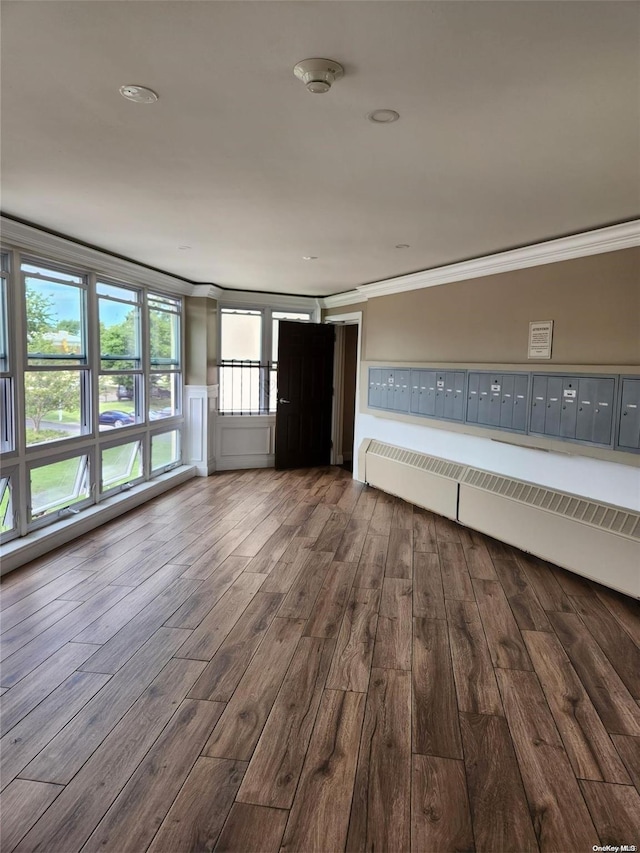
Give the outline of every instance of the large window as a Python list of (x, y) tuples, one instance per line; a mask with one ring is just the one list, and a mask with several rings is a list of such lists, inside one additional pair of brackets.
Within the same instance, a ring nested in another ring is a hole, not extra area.
[(265, 373), (262, 361), (262, 334), (263, 316), (260, 310), (234, 309), (222, 308), (221, 313), (220, 354), (219, 378), (220, 382), (219, 406), (220, 412), (232, 414), (260, 414), (265, 410), (264, 399), (264, 385)]
[(144, 420), (142, 407), (143, 393), (143, 375), (141, 331), (141, 307), (142, 295), (139, 290), (104, 283), (99, 281), (97, 285), (100, 353), (99, 396), (99, 427), (103, 431), (137, 423)]
[(86, 340), (86, 279), (83, 275), (42, 266), (33, 262), (23, 262), (21, 267), (25, 305), (27, 361), (24, 380), (24, 408), (26, 420), (26, 445), (66, 439), (90, 432), (89, 378)]
[(226, 414), (255, 415), (273, 413), (276, 408), (278, 333), (280, 320), (293, 320), (308, 323), (311, 319), (311, 312), (228, 307), (220, 309), (219, 413)]
[(12, 248), (0, 254), (0, 450), (2, 454), (2, 474), (0, 478), (0, 537), (3, 542), (69, 516), (181, 464), (182, 332), (182, 299), (147, 290), (143, 285), (109, 280), (94, 271), (22, 254)]
[(155, 420), (176, 416), (180, 413), (181, 400), (180, 396), (181, 384), (181, 301), (153, 294), (148, 294), (150, 351), (149, 418)]

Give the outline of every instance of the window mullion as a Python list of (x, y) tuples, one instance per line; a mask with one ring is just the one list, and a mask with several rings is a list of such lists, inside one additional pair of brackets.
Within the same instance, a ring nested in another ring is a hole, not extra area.
[(83, 390), (83, 407), (82, 416), (87, 426), (91, 424), (92, 453), (88, 456), (89, 464), (89, 479), (90, 493), (95, 504), (99, 499), (99, 484), (101, 480), (101, 455), (99, 451), (99, 384), (100, 354), (99, 313), (97, 291), (97, 277), (95, 273), (89, 273), (88, 278), (88, 290), (86, 302), (86, 318), (88, 377)]
[(272, 320), (273, 308), (270, 306), (263, 311), (263, 346), (262, 351), (263, 355), (262, 360), (263, 365), (260, 370), (260, 374), (261, 398), (260, 403), (261, 411), (268, 414), (270, 407), (270, 370), (269, 365), (271, 361), (272, 351), (272, 340), (273, 324)]
[(136, 400), (136, 404), (143, 415), (143, 422), (145, 426), (145, 435), (142, 443), (143, 463), (143, 477), (145, 481), (151, 480), (151, 451), (149, 411), (151, 381), (150, 376), (151, 367), (150, 340), (150, 323), (148, 290), (145, 290), (142, 295), (142, 302), (140, 328), (141, 342), (141, 363), (143, 370), (143, 379), (138, 385), (136, 392), (141, 399)]

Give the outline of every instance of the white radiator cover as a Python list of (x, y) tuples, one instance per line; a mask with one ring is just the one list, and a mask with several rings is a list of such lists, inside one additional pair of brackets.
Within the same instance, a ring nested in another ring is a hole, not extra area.
[(462, 466), (372, 440), (367, 450), (365, 458), (365, 478), (367, 483), (386, 492), (451, 519), (457, 520), (458, 480), (464, 470)]
[(374, 440), (364, 443), (364, 480), (373, 486), (456, 521), (633, 597), (640, 598), (640, 513), (483, 471)]
[(640, 542), (610, 531), (604, 530), (469, 486), (461, 483), (459, 498), (459, 521), (463, 524), (602, 584), (635, 597), (640, 597)]

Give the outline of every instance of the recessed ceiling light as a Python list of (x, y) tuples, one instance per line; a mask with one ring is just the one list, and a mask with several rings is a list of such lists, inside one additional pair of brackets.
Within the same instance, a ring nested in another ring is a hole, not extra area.
[(132, 84), (127, 84), (120, 87), (119, 92), (125, 98), (136, 103), (144, 103), (148, 104), (158, 102), (158, 95), (152, 90), (146, 87)]
[(318, 256), (303, 256), (303, 258), (302, 259), (306, 261), (310, 261), (318, 259)]
[(397, 249), (405, 249), (410, 248), (410, 244), (406, 244), (402, 243), (400, 244), (396, 244), (395, 247)]
[(181, 245), (177, 248), (179, 248), (179, 250), (190, 250), (191, 248), (191, 246), (185, 245)]
[(399, 119), (399, 114), (397, 111), (389, 109), (378, 109), (367, 114), (367, 118), (374, 123), (392, 123)]

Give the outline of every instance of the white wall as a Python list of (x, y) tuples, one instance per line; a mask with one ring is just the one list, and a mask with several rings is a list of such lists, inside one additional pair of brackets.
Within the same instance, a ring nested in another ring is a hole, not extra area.
[(576, 455), (509, 445), (492, 439), (410, 424), (368, 414), (357, 412), (355, 430), (354, 478), (359, 479), (357, 449), (365, 438), (376, 439), (398, 446), (512, 477), (634, 510), (640, 511), (640, 469), (616, 463)]

